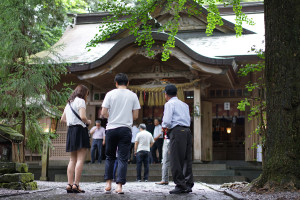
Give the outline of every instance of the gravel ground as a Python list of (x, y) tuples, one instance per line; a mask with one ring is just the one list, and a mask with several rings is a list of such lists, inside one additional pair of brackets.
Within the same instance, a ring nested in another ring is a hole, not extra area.
[[(188, 194), (181, 194), (177, 195), (173, 194), (168, 194), (170, 190), (174, 189), (175, 184), (173, 183), (166, 186), (159, 186), (152, 182), (129, 182), (123, 187), (124, 195), (119, 195), (113, 192), (110, 194), (105, 194), (104, 192), (105, 182), (97, 183), (81, 183), (81, 188), (87, 191), (83, 194), (67, 194), (65, 190), (66, 184), (65, 182), (45, 182), (37, 181), (38, 183), (39, 190), (35, 192), (28, 191), (30, 193), (13, 196), (5, 195), (7, 196), (2, 196), (3, 199), (8, 200), (41, 199), (53, 200), (78, 199), (94, 199), (101, 200), (108, 199), (137, 200), (190, 200), (209, 199), (228, 200), (232, 200), (233, 198), (221, 192), (216, 191), (207, 187), (200, 183), (196, 183), (193, 188), (193, 192)], [(113, 183), (113, 191), (117, 185), (114, 184)], [(1, 199), (1, 193), (5, 190), (0, 190), (0, 197)]]
[[(286, 192), (268, 193), (260, 194), (252, 192), (243, 192), (242, 190), (247, 183), (236, 183), (224, 185), (216, 184), (195, 183), (192, 194), (170, 195), (169, 191), (173, 189), (175, 185), (171, 183), (167, 186), (158, 186), (153, 182), (129, 182), (125, 185), (123, 190), (126, 194), (122, 195), (113, 194), (108, 195), (104, 193), (105, 182), (97, 183), (81, 183), (82, 189), (86, 190), (86, 194), (66, 194), (65, 188), (67, 183), (63, 182), (51, 182), (37, 181), (38, 185), (38, 190), (34, 191), (13, 190), (3, 189), (0, 188), (0, 199), (14, 200), (27, 198), (28, 199), (45, 199), (49, 200), (54, 199), (103, 199), (121, 199), (125, 200), (138, 199), (160, 200), (164, 199), (177, 200), (185, 200), (183, 199), (192, 200), (212, 199), (223, 200), (238, 199), (261, 200), (300, 200), (300, 192)], [(113, 184), (113, 189), (115, 188), (115, 184)]]

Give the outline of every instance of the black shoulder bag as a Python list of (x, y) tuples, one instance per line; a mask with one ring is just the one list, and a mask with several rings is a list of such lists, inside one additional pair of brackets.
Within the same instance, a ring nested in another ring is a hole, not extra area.
[(84, 123), (81, 118), (75, 111), (72, 107), (69, 101), (69, 105), (72, 111), (79, 120), (83, 122), (86, 126), (87, 129), (88, 125), (87, 123), (86, 125), (85, 121)]

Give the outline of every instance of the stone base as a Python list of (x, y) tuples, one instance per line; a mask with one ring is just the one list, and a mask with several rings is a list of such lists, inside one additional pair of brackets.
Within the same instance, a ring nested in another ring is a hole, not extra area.
[(0, 162), (0, 175), (4, 174), (13, 173), (27, 173), (28, 171), (28, 165), (26, 163), (22, 163), (6, 162)]
[(31, 173), (16, 173), (12, 174), (5, 174), (1, 176), (0, 177), (0, 183), (7, 183), (18, 182), (25, 183), (30, 182), (34, 180), (34, 175)]
[(50, 179), (48, 177), (42, 176), (40, 177), (40, 181), (48, 181)]
[(33, 182), (35, 181), (31, 182), (24, 183), (18, 182), (4, 183), (0, 183), (0, 188), (4, 188), (18, 190), (36, 190), (37, 188), (37, 182)]

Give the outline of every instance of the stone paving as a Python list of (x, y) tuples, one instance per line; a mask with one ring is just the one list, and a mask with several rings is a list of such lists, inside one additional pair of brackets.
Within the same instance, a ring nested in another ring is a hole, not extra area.
[[(197, 200), (208, 199), (227, 200), (234, 199), (228, 195), (224, 194), (223, 192), (214, 190), (204, 184), (200, 183), (195, 183), (192, 193), (186, 194), (174, 195), (176, 194), (169, 194), (169, 191), (175, 187), (175, 184), (171, 182), (168, 186), (159, 186), (152, 182), (129, 182), (123, 186), (123, 190), (125, 194), (121, 195), (113, 192), (110, 194), (105, 194), (104, 190), (105, 184), (104, 182), (98, 183), (82, 183), (81, 185), (82, 189), (86, 190), (86, 193), (82, 194), (67, 194), (64, 188), (66, 187), (66, 183), (58, 182), (47, 182), (37, 181), (39, 190), (37, 191), (24, 193), (20, 195), (10, 196), (9, 195), (3, 196), (5, 193), (1, 195), (1, 189), (0, 192), (0, 198), (9, 200), (34, 199), (62, 200), (69, 199), (116, 199), (151, 200), (165, 200), (163, 199), (172, 200)], [(117, 186), (113, 183), (113, 190)]]

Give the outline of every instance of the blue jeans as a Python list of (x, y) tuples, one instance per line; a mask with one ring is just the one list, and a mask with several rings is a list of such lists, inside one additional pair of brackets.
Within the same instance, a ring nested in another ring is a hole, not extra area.
[(114, 164), (113, 175), (113, 179), (116, 180), (116, 172), (118, 165), (118, 159), (116, 159)]
[(116, 151), (118, 147), (118, 156), (117, 163), (118, 161), (117, 176), (116, 181), (117, 185), (119, 183), (124, 185), (126, 182), (126, 178), (129, 152), (131, 144), (131, 140), (132, 134), (130, 129), (126, 127), (121, 127), (114, 129), (110, 129), (106, 131), (106, 138), (105, 136), (106, 142), (106, 152), (105, 173), (105, 177), (104, 175), (105, 180), (112, 180), (113, 178), (113, 173), (114, 165), (116, 158)]
[(146, 151), (139, 151), (139, 153), (138, 151), (136, 155), (137, 163), (137, 180), (141, 180), (141, 175), (142, 163), (144, 163), (144, 180), (148, 180), (149, 170), (149, 156), (150, 152)]
[(103, 139), (93, 139), (92, 143), (91, 152), (91, 162), (94, 163), (95, 161), (95, 150), (98, 149), (98, 163), (101, 163), (102, 151), (102, 149)]

